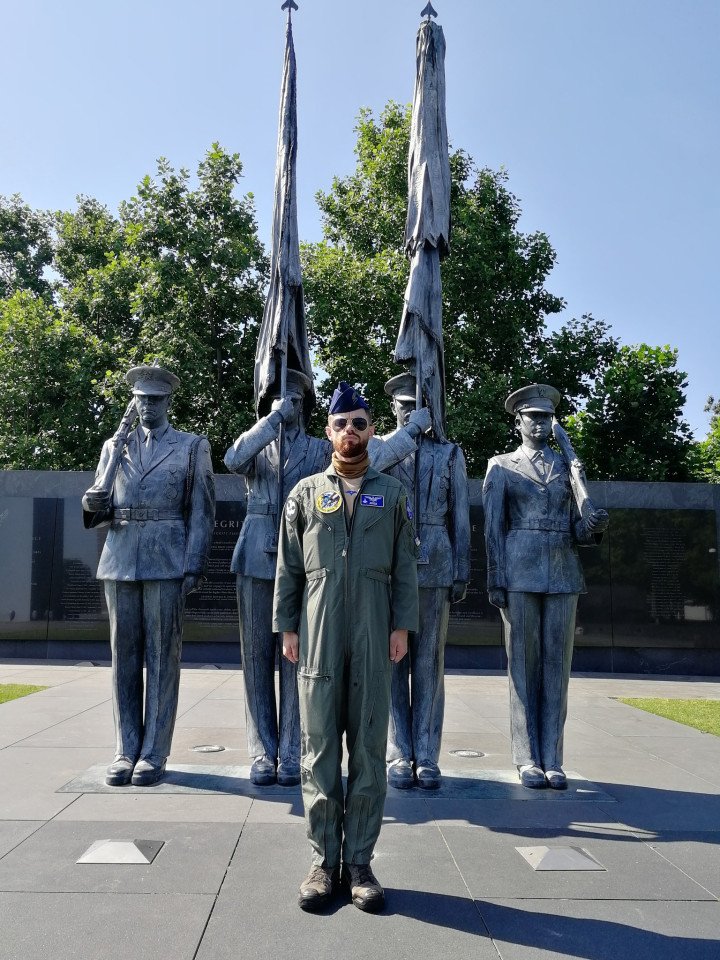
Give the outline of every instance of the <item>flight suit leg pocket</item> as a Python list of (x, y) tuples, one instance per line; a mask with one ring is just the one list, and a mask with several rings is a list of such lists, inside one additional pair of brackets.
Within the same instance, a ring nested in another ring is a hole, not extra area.
[(303, 739), (310, 742), (314, 737), (324, 738), (330, 730), (335, 729), (335, 695), (333, 679), (329, 674), (299, 665), (297, 673), (298, 693)]

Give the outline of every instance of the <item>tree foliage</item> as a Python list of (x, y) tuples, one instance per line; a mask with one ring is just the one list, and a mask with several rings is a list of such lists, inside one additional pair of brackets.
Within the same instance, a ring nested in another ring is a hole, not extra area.
[[(13, 250), (14, 272), (2, 270), (22, 292), (0, 299), (0, 320), (7, 345), (0, 353), (0, 383), (14, 386), (0, 402), (3, 465), (7, 467), (75, 469), (94, 467), (102, 439), (113, 433), (129, 396), (122, 377), (129, 367), (158, 358), (182, 379), (172, 407), (176, 427), (209, 435), (217, 465), (230, 441), (254, 420), (252, 368), (268, 266), (257, 232), (252, 194), (237, 198), (234, 191), (243, 171), (240, 159), (214, 144), (199, 166), (194, 187), (187, 170), (176, 171), (166, 160), (159, 160), (156, 177), (145, 176), (133, 197), (121, 204), (117, 216), (93, 198), (79, 197), (76, 210), (57, 213), (51, 220), (11, 201), (16, 222), (26, 225)], [(39, 263), (39, 243), (28, 225), (51, 222), (49, 263), (55, 275), (49, 295), (27, 264)], [(21, 424), (19, 435), (10, 437), (11, 424)], [(33, 415), (18, 416), (23, 407)]]
[(620, 347), (613, 359), (594, 385), (584, 408), (571, 418), (568, 426), (590, 477), (596, 479), (662, 481), (682, 481), (690, 479), (689, 455), (693, 444), (690, 429), (682, 416), (687, 381), (685, 373), (677, 369), (677, 349), (641, 345)]
[[(547, 334), (546, 321), (564, 308), (564, 302), (545, 288), (556, 255), (545, 233), (523, 234), (519, 229), (520, 205), (507, 186), (507, 173), (478, 168), (461, 149), (451, 153), (452, 192), (451, 197), (452, 234), (450, 255), (443, 263), (443, 312), (449, 435), (463, 445), (472, 472), (483, 472), (487, 457), (512, 445), (512, 424), (503, 412), (504, 397), (514, 389), (539, 377), (566, 386), (570, 411), (587, 397), (596, 375), (606, 366), (617, 347), (605, 324), (587, 315)], [(381, 429), (390, 427), (389, 406), (382, 401), (384, 382), (400, 370), (392, 361), (409, 269), (403, 249), (407, 194), (407, 159), (409, 139), (409, 110), (390, 102), (377, 121), (368, 109), (361, 112), (357, 124), (356, 169), (350, 176), (334, 179), (330, 190), (317, 196), (323, 219), (323, 241), (303, 247), (304, 275), (312, 345), (318, 362), (329, 375), (328, 391), (340, 377), (363, 384), (374, 401)]]
[(709, 430), (706, 439), (695, 444), (691, 450), (690, 463), (693, 478), (701, 482), (714, 483), (720, 483), (720, 401), (710, 396), (707, 401), (704, 411), (711, 414)]

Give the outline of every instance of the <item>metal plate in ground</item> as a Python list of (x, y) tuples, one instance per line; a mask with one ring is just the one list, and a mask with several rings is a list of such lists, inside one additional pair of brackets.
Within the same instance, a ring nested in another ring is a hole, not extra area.
[(545, 846), (530, 846), (515, 848), (535, 871), (607, 871), (588, 851), (580, 847), (568, 846), (549, 847)]
[(113, 840), (108, 839), (95, 841), (76, 863), (81, 864), (151, 864), (164, 844), (164, 841), (146, 840)]

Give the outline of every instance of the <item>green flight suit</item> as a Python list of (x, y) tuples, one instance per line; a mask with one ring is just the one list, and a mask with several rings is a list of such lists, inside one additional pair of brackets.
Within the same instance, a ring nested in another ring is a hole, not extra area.
[[(340, 479), (331, 465), (325, 472), (301, 480), (290, 493), (284, 511), (280, 535), (274, 602), (274, 631), (299, 633), (298, 687), (300, 712), (302, 789), (308, 835), (314, 851), (313, 863), (332, 867), (344, 863), (369, 864), (381, 826), (386, 790), (385, 755), (389, 714), (391, 670), (388, 639), (393, 629), (418, 629), (418, 598), (414, 528), (402, 483), (369, 467), (356, 497), (351, 519), (347, 520)], [(341, 771), (343, 733), (348, 747), (347, 795), (343, 796)]]

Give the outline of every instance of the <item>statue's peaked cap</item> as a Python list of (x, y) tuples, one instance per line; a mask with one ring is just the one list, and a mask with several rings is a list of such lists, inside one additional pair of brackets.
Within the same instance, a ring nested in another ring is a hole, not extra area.
[(416, 400), (416, 378), (414, 374), (409, 372), (404, 372), (393, 377), (385, 383), (384, 390), (386, 394), (400, 400)]
[(171, 394), (180, 383), (179, 378), (167, 369), (157, 365), (142, 365), (130, 369), (125, 376), (125, 380), (132, 387), (132, 393), (164, 395)]
[(524, 412), (535, 412), (554, 413), (561, 399), (561, 395), (557, 389), (549, 385), (534, 383), (521, 388), (509, 395), (505, 402), (505, 410), (512, 415)]

